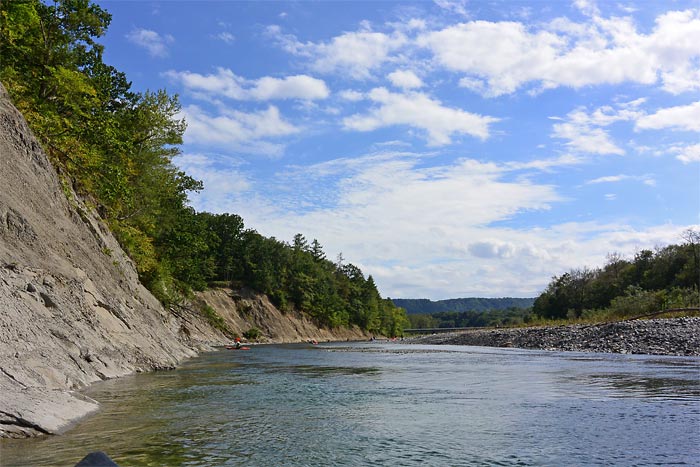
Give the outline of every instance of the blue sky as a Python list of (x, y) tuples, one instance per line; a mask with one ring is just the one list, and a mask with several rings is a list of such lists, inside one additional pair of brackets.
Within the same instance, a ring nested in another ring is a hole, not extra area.
[(105, 61), (126, 72), (136, 90), (160, 89), (179, 94), (188, 127), (182, 153), (174, 163), (205, 183), (204, 191), (190, 197), (197, 210), (237, 213), (259, 233), (288, 241), (298, 232), (320, 241), (330, 259), (341, 254), (375, 279), (384, 297), (438, 299), (469, 296), (536, 296), (554, 276), (574, 267), (601, 267), (610, 252), (631, 256), (640, 249), (680, 242), (683, 230), (700, 226), (700, 1), (590, 2), (441, 1), (239, 2), (229, 1), (99, 2), (114, 18), (105, 39)]

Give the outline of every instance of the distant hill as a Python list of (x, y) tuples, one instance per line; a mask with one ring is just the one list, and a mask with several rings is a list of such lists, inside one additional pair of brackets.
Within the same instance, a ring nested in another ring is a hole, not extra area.
[(483, 298), (471, 297), (469, 298), (461, 298), (432, 301), (428, 299), (392, 299), (393, 303), (397, 306), (405, 309), (408, 314), (430, 314), (439, 312), (452, 311), (460, 312), (467, 311), (484, 311), (497, 309), (499, 310), (513, 307), (518, 308), (528, 308), (532, 306), (534, 302), (535, 298), (514, 298), (510, 297), (498, 298)]

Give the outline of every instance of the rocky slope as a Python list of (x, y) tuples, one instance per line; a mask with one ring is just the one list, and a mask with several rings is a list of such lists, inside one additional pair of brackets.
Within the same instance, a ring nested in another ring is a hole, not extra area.
[(269, 343), (277, 343), (300, 342), (311, 340), (323, 341), (334, 340), (366, 340), (372, 336), (356, 327), (349, 329), (344, 328), (328, 329), (319, 328), (305, 316), (297, 312), (282, 312), (275, 307), (266, 296), (257, 294), (249, 290), (214, 289), (196, 294), (199, 301), (212, 307), (222, 317), (231, 331), (240, 336), (252, 328), (257, 328), (262, 334), (258, 342)]
[(61, 184), (57, 175), (23, 118), (12, 105), (4, 88), (0, 84), (0, 395), (0, 437), (59, 432), (75, 419), (96, 409), (96, 403), (76, 394), (74, 390), (95, 381), (141, 371), (173, 367), (184, 358), (195, 354), (205, 340), (224, 340), (200, 318), (186, 323), (164, 310), (159, 303), (139, 282), (134, 266), (105, 226), (69, 189)]
[(77, 419), (97, 409), (98, 404), (75, 391), (97, 380), (117, 377), (135, 372), (171, 368), (200, 350), (231, 342), (194, 309), (202, 300), (219, 309), (233, 331), (241, 333), (253, 327), (260, 328), (269, 342), (288, 342), (311, 339), (338, 339), (365, 337), (357, 331), (337, 332), (321, 331), (301, 316), (280, 314), (265, 298), (248, 292), (208, 291), (195, 300), (195, 306), (166, 310), (140, 283), (134, 266), (105, 225), (59, 178), (23, 118), (11, 103), (5, 90), (0, 83), (0, 438), (59, 433)]
[(512, 347), (534, 349), (615, 353), (661, 355), (700, 356), (700, 318), (679, 318), (673, 319), (638, 320), (592, 325), (575, 325), (525, 328), (473, 330), (416, 337), (406, 340), (405, 342), (425, 344), (465, 345), (496, 347)]

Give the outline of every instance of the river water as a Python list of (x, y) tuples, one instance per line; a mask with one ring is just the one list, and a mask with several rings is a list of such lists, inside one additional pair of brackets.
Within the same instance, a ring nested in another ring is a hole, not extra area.
[(454, 346), (424, 346), (381, 343), (337, 344), (256, 346), (249, 351), (215, 351), (189, 361), (174, 371), (145, 374), (94, 384), (85, 394), (102, 402), (102, 410), (63, 435), (40, 439), (3, 441), (0, 445), (0, 466), (73, 465), (89, 451), (103, 450), (122, 466), (366, 466), (485, 466), (700, 465), (700, 358), (570, 353)]

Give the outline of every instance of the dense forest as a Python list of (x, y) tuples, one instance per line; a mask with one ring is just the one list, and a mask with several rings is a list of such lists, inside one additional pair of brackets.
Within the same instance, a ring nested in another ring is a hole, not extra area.
[(165, 304), (177, 302), (194, 290), (201, 290), (216, 280), (248, 287), (268, 295), (283, 310), (294, 308), (308, 313), (322, 326), (358, 325), (372, 332), (396, 336), (405, 326), (405, 312), (380, 296), (371, 276), (366, 278), (357, 266), (327, 260), (319, 243), (297, 235), (291, 243), (265, 237), (246, 227), (237, 215), (197, 212), (188, 205), (188, 193), (203, 189), (202, 183), (182, 172), (172, 162), (179, 152), (187, 122), (176, 118), (180, 109), (178, 97), (163, 90), (135, 92), (124, 73), (103, 62), (103, 47), (96, 40), (104, 34), (112, 19), (108, 12), (87, 0), (64, 0), (46, 3), (39, 0), (3, 0), (0, 4), (0, 79), (29, 123), (58, 172), (69, 198), (75, 191), (104, 219), (135, 263), (142, 282)]
[(434, 301), (426, 299), (392, 299), (395, 305), (405, 309), (408, 314), (430, 314), (442, 312), (480, 312), (492, 310), (505, 310), (510, 308), (514, 308), (518, 309), (531, 307), (535, 298), (513, 298), (509, 297), (499, 298), (487, 298), (469, 297)]
[[(420, 329), (437, 328), (511, 326), (552, 321), (603, 321), (648, 315), (667, 310), (696, 308), (700, 306), (700, 233), (689, 229), (683, 235), (684, 243), (660, 247), (653, 251), (646, 249), (637, 252), (632, 259), (626, 259), (618, 254), (609, 254), (605, 267), (593, 269), (574, 269), (553, 278), (543, 293), (533, 300), (527, 299), (532, 306), (522, 307), (513, 306), (480, 310), (476, 309), (460, 311), (457, 307), (444, 311), (431, 311), (430, 305), (452, 302), (448, 300), (437, 302), (425, 300), (393, 300), (398, 305), (405, 306), (409, 311), (410, 327)], [(412, 313), (412, 305), (424, 313)]]
[(499, 327), (516, 326), (531, 322), (532, 318), (531, 308), (525, 308), (512, 307), (506, 308), (476, 311), (472, 310), (464, 311), (445, 311), (433, 313), (421, 314), (407, 314), (411, 329), (420, 329), (478, 327)]
[(674, 308), (696, 307), (700, 306), (700, 233), (689, 229), (682, 235), (685, 242), (651, 250), (645, 249), (636, 253), (633, 259), (626, 259), (618, 254), (609, 254), (605, 267), (593, 269), (573, 269), (559, 276), (555, 276), (541, 295), (535, 300), (532, 311), (538, 317), (548, 319), (611, 319), (641, 315)]

